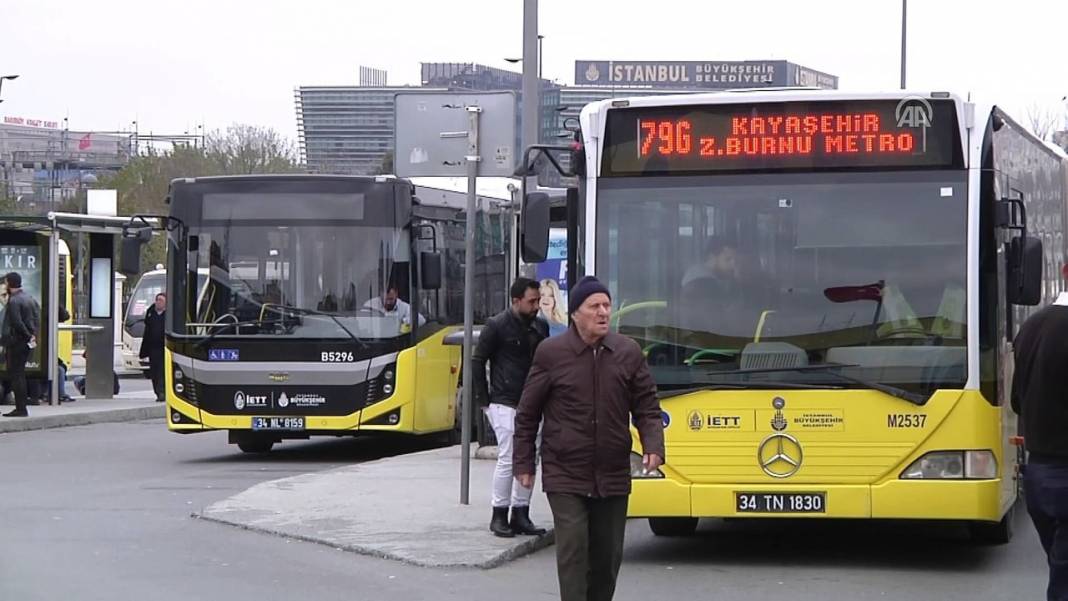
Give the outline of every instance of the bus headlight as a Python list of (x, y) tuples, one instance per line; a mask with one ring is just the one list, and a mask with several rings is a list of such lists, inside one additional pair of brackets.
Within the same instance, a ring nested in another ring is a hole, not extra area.
[(632, 479), (659, 479), (665, 477), (662, 471), (658, 469), (651, 472), (647, 471), (643, 463), (643, 456), (639, 454), (632, 452), (630, 456), (630, 470)]
[(992, 479), (996, 477), (997, 471), (997, 463), (993, 452), (989, 450), (979, 451), (940, 451), (927, 453), (908, 467), (900, 476), (903, 479)]
[(179, 368), (175, 368), (174, 373), (173, 371), (174, 380), (177, 381), (182, 380), (184, 377), (184, 373)]

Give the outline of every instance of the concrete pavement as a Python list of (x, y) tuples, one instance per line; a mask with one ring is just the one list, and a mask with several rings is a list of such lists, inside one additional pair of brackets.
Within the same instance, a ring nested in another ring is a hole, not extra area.
[(520, 536), (510, 539), (494, 537), (489, 531), (491, 481), (495, 461), (471, 459), (470, 505), (460, 505), (460, 445), (261, 483), (241, 493), (210, 506), (195, 516), (213, 521), (364, 554), (427, 567), (467, 567), (492, 568), (546, 546), (552, 543), (551, 515), (544, 494), (537, 490), (532, 501), (532, 519), (549, 533), (540, 537)]
[[(28, 406), (29, 418), (16, 418), (0, 417), (0, 434), (7, 433), (103, 423), (133, 421), (146, 419), (161, 418), (165, 417), (165, 406), (161, 403), (156, 403), (150, 380), (139, 377), (121, 380), (121, 391), (111, 399), (88, 399), (77, 394), (72, 382), (67, 382), (67, 391), (77, 401), (58, 405)], [(0, 406), (0, 412), (5, 413), (15, 408), (11, 405)]]

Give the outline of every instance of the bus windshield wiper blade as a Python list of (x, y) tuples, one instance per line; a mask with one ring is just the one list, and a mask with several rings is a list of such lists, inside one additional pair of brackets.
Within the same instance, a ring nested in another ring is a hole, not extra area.
[(908, 391), (898, 387), (844, 374), (837, 370), (852, 367), (857, 367), (857, 364), (825, 363), (801, 366), (774, 368), (742, 369), (716, 373), (735, 374), (762, 373), (795, 372), (818, 371), (829, 373), (839, 378), (901, 399), (920, 406), (924, 406), (930, 397)]
[(329, 317), (340, 328), (355, 342), (364, 348), (368, 348), (368, 344), (358, 336), (347, 328), (335, 314), (315, 310), (283, 305), (271, 305), (271, 307), (276, 307), (282, 311), (290, 311), (296, 313), (317, 316)]
[[(677, 388), (662, 388), (658, 386), (658, 396), (662, 399), (702, 391), (727, 390), (768, 389), (827, 389), (829, 386), (781, 381), (774, 382), (721, 383), (710, 382), (702, 384), (696, 383)], [(829, 388), (841, 388), (835, 386)]]
[(187, 327), (207, 327), (216, 328), (209, 334), (203, 337), (196, 342), (195, 346), (199, 348), (212, 341), (218, 336), (228, 327), (233, 327), (238, 328), (242, 326), (260, 325), (265, 322), (261, 320), (254, 320), (250, 321), (234, 321), (220, 322), (212, 324), (199, 324), (192, 326), (187, 325)]

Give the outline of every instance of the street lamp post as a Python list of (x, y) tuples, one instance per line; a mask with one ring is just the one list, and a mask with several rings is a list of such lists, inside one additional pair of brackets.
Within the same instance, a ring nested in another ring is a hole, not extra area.
[(907, 0), (902, 0), (902, 16), (901, 39), (901, 62), (900, 66), (901, 70), (900, 77), (900, 88), (905, 90), (906, 84), (906, 66), (907, 12)]
[[(10, 80), (12, 81), (18, 78), (20, 76), (17, 74), (6, 75), (0, 76), (0, 91), (2, 91), (2, 85), (4, 80)], [(2, 99), (0, 99), (0, 102), (2, 102)]]

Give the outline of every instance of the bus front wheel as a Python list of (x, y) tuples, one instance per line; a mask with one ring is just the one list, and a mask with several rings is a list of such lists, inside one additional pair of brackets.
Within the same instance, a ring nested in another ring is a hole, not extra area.
[(654, 535), (659, 536), (689, 536), (695, 533), (698, 523), (698, 518), (690, 517), (677, 517), (673, 518), (649, 518), (649, 526)]
[(230, 431), (229, 436), (229, 443), (237, 445), (242, 452), (259, 454), (268, 453), (277, 441), (276, 439), (268, 436), (264, 436), (257, 433), (238, 431)]
[(1013, 505), (999, 522), (973, 522), (969, 524), (969, 532), (972, 541), (980, 544), (997, 545), (1006, 544), (1011, 541), (1013, 534), (1013, 523), (1017, 507)]
[(261, 454), (269, 452), (275, 443), (271, 440), (261, 440), (259, 441), (250, 441), (237, 443), (239, 449), (245, 453)]

